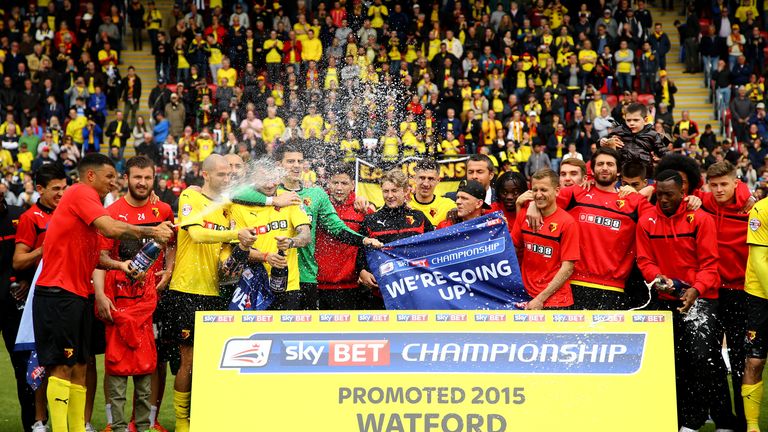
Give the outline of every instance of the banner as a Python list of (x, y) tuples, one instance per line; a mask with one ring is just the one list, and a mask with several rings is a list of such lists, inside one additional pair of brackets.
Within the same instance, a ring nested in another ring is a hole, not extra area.
[[(355, 163), (356, 169), (356, 195), (364, 197), (377, 207), (381, 207), (384, 203), (379, 182), (385, 171), (382, 166), (358, 158)], [(466, 178), (466, 164), (469, 157), (463, 156), (449, 159), (438, 160), (441, 180), (437, 185), (435, 191), (435, 195), (442, 196), (450, 192), (456, 192), (460, 182)], [(414, 157), (409, 157), (396, 164), (411, 178), (414, 174), (414, 167), (420, 158)]]
[(377, 281), (388, 310), (491, 309), (515, 309), (531, 299), (524, 288), (514, 246), (511, 240), (506, 221), (500, 212), (495, 212), (450, 227), (389, 243), (380, 250), (368, 250), (366, 255), (369, 266)]
[(191, 431), (238, 430), (246, 420), (251, 431), (424, 432), (502, 432), (547, 430), (600, 431), (615, 430), (618, 424), (623, 431), (677, 431), (672, 325), (670, 312), (449, 311), (409, 312), (378, 311), (286, 312), (197, 312), (195, 334), (195, 363), (191, 409)]

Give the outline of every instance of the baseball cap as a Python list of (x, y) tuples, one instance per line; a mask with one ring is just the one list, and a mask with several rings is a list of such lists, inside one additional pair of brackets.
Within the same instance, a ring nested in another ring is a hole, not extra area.
[(766, 107), (764, 103), (762, 102), (761, 102), (757, 104), (756, 108), (759, 109), (765, 109)]
[(160, 84), (165, 84), (165, 79), (163, 78), (159, 78), (158, 80), (157, 78), (157, 83)]
[(82, 17), (83, 20), (92, 20), (93, 17), (92, 16), (90, 13), (85, 13)]
[(659, 71), (659, 76), (662, 77), (667, 76), (667, 74), (666, 70), (663, 70), (663, 69)]
[(40, 148), (41, 152), (43, 152), (50, 151), (50, 150), (49, 146), (45, 145)]
[(484, 202), (482, 208), (489, 209), (490, 207), (485, 201), (486, 193), (485, 188), (478, 182), (474, 180), (468, 180), (466, 183), (460, 186), (457, 192), (463, 192), (468, 194)]

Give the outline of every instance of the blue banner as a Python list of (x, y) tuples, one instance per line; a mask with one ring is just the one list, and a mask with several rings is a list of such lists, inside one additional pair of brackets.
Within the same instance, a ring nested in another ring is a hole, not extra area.
[(446, 228), (390, 243), (380, 250), (367, 252), (368, 265), (378, 282), (387, 310), (443, 310), (516, 309), (530, 299), (524, 288), (514, 246), (510, 237), (506, 221), (499, 211)]

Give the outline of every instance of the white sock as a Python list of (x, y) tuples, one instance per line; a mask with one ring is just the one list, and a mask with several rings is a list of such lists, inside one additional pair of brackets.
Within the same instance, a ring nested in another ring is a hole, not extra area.
[(112, 424), (113, 420), (111, 409), (111, 404), (107, 403), (109, 404), (105, 404), (105, 411), (107, 422), (107, 424)]
[(158, 410), (156, 406), (151, 406), (150, 409), (149, 419), (149, 423), (150, 427), (154, 426), (156, 421), (157, 411)]
[(691, 429), (684, 426), (679, 429), (679, 432), (697, 432), (698, 430)]

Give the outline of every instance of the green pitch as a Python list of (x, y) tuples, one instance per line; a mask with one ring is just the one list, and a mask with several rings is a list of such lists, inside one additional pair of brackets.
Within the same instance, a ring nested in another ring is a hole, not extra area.
[[(29, 432), (22, 429), (20, 419), (20, 413), (16, 391), (16, 384), (14, 378), (12, 366), (6, 350), (3, 348), (0, 353), (0, 432)], [(174, 429), (175, 418), (173, 411), (173, 385), (174, 377), (169, 370), (164, 398), (159, 417), (161, 425), (170, 431)], [(92, 424), (100, 431), (105, 427), (106, 421), (103, 390), (101, 385), (103, 376), (103, 355), (99, 355), (97, 359), (99, 386), (96, 395)], [(131, 406), (133, 390), (132, 380), (129, 380), (128, 399), (125, 406)]]

